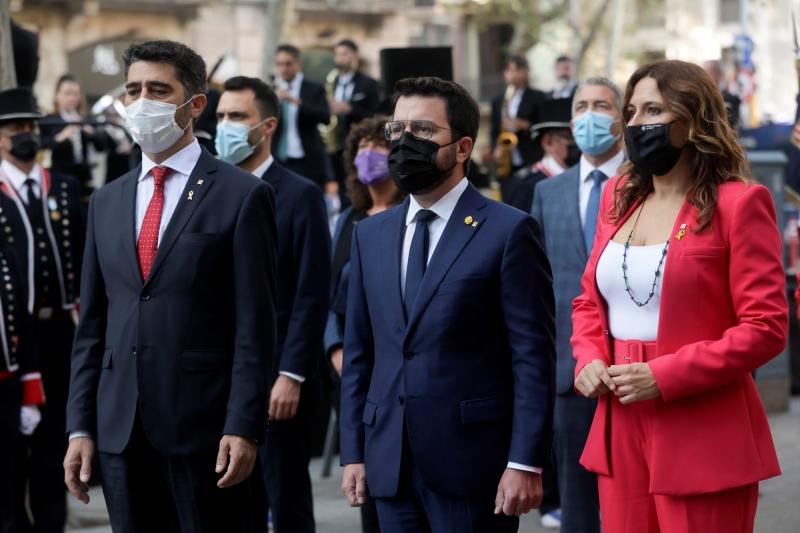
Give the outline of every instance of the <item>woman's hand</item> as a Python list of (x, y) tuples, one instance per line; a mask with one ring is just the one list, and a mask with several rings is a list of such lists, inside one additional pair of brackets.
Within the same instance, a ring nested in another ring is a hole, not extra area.
[(652, 399), (660, 396), (660, 391), (650, 367), (647, 363), (630, 363), (632, 364), (614, 365), (608, 368), (608, 372), (612, 378), (616, 387), (615, 394), (620, 400), (620, 404), (625, 404)]
[(575, 380), (575, 388), (579, 393), (588, 398), (594, 398), (614, 390), (616, 386), (609, 373), (608, 368), (603, 360), (595, 359), (583, 367)]

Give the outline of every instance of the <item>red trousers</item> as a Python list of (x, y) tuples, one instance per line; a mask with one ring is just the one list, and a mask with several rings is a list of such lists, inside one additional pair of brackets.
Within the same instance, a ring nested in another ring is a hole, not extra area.
[[(649, 472), (647, 459), (650, 455), (649, 437), (653, 418), (657, 415), (655, 410), (657, 399), (625, 405), (620, 404), (615, 396), (611, 400), (611, 421), (610, 442), (611, 476), (598, 475), (602, 529), (604, 533), (753, 533), (758, 496), (758, 484), (756, 483), (717, 492), (693, 495), (669, 495), (651, 494), (649, 488)], [(624, 360), (615, 360), (615, 364), (625, 364)], [(677, 463), (674, 468), (682, 468)]]

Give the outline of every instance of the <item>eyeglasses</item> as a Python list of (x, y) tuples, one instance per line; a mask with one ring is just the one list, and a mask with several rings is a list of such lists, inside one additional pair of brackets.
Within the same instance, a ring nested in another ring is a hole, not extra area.
[(461, 133), (457, 130), (442, 127), (437, 125), (431, 121), (427, 120), (411, 120), (409, 121), (401, 120), (387, 122), (384, 127), (386, 139), (390, 141), (398, 141), (406, 130), (408, 124), (410, 133), (415, 137), (422, 140), (430, 139), (436, 131), (443, 130)]

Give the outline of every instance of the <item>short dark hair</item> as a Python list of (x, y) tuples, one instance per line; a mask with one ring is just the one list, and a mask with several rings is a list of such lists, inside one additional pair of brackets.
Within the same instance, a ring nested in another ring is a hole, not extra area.
[(359, 49), (357, 45), (353, 40), (349, 39), (342, 39), (336, 43), (335, 47), (339, 47), (341, 46), (349, 48), (353, 53), (358, 53)]
[(255, 77), (239, 76), (228, 79), (224, 84), (224, 90), (234, 92), (248, 90), (252, 91), (259, 110), (259, 115), (262, 120), (268, 118), (274, 117), (278, 118), (280, 106), (278, 98), (273, 89), (263, 81)]
[(572, 57), (571, 57), (567, 55), (562, 55), (557, 57), (556, 62), (557, 63), (567, 62), (572, 63), (573, 61)]
[(123, 55), (126, 77), (132, 64), (138, 61), (144, 61), (170, 64), (174, 67), (177, 78), (184, 88), (187, 97), (199, 94), (205, 94), (207, 89), (206, 80), (206, 65), (202, 57), (193, 50), (182, 43), (166, 40), (158, 40), (130, 45)]
[(514, 64), (518, 69), (522, 69), (529, 70), (529, 64), (527, 60), (524, 56), (517, 54), (512, 54), (507, 58), (506, 63), (506, 69), (509, 65)]
[[(479, 125), (480, 115), (478, 105), (469, 93), (461, 85), (436, 77), (417, 77), (401, 79), (395, 84), (393, 100), (395, 104), (400, 97), (418, 96), (443, 98), (446, 102), (447, 116), (450, 128), (464, 136), (470, 137), (475, 142)], [(459, 136), (453, 135), (452, 139), (456, 140)]]
[(277, 46), (276, 50), (276, 54), (281, 52), (288, 53), (296, 59), (300, 59), (301, 53), (299, 49), (295, 45), (284, 43)]

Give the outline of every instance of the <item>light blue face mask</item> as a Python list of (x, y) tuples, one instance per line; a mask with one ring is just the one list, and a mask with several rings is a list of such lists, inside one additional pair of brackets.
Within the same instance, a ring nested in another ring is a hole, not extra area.
[(248, 136), (250, 131), (264, 123), (266, 119), (251, 127), (249, 127), (245, 124), (226, 120), (219, 123), (216, 130), (215, 145), (219, 158), (231, 164), (236, 165), (249, 157), (257, 146), (264, 142), (265, 138), (252, 146), (248, 143)]
[(589, 111), (578, 117), (573, 120), (573, 136), (576, 143), (582, 152), (586, 153), (593, 156), (598, 156), (605, 153), (619, 140), (620, 136), (612, 134), (611, 130), (617, 120), (608, 115), (591, 111)]

